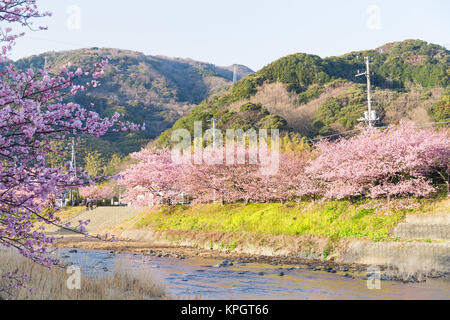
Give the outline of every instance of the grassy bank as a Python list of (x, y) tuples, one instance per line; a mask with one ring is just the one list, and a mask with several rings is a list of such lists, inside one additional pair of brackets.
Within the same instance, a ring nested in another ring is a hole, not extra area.
[(163, 207), (147, 209), (140, 217), (134, 227), (141, 230), (150, 227), (159, 230), (183, 230), (225, 232), (240, 232), (257, 233), (273, 235), (316, 235), (338, 238), (363, 238), (378, 241), (391, 239), (389, 234), (393, 227), (403, 220), (407, 213), (429, 213), (450, 211), (450, 205), (449, 200), (423, 200), (419, 201), (405, 200), (394, 200), (389, 205), (383, 200), (368, 200), (355, 203), (347, 201), (333, 201), (318, 203), (305, 202), (288, 204), (271, 203), (267, 204), (231, 204), (221, 205), (217, 204)]
[(126, 262), (122, 262), (117, 265), (112, 275), (106, 276), (100, 278), (81, 274), (81, 290), (70, 290), (67, 285), (67, 281), (70, 276), (64, 268), (56, 267), (50, 270), (35, 263), (30, 260), (23, 257), (13, 250), (0, 249), (0, 275), (17, 270), (19, 275), (27, 274), (29, 277), (24, 283), (25, 288), (14, 289), (9, 292), (2, 292), (1, 289), (9, 283), (5, 280), (0, 279), (0, 295), (0, 299), (37, 300), (134, 300), (165, 299), (167, 298), (164, 287), (161, 283), (153, 278), (151, 274), (142, 270), (133, 271)]
[(87, 209), (83, 206), (79, 206), (77, 207), (66, 207), (60, 210), (57, 214), (58, 217), (63, 221), (65, 221), (73, 218), (85, 211)]

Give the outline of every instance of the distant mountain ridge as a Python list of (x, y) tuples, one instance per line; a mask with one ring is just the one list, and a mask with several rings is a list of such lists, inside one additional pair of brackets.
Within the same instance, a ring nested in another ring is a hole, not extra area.
[[(115, 152), (126, 154), (137, 150), (151, 139), (158, 137), (163, 131), (171, 127), (174, 122), (184, 115), (188, 114), (191, 108), (211, 96), (222, 93), (232, 86), (234, 66), (222, 67), (189, 59), (173, 58), (161, 56), (152, 56), (133, 51), (107, 48), (88, 48), (76, 50), (57, 52), (50, 52), (18, 60), (14, 63), (21, 69), (34, 68), (41, 68), (45, 65), (45, 61), (56, 70), (70, 62), (73, 67), (87, 68), (109, 56), (109, 63), (101, 80), (102, 86), (74, 96), (74, 100), (84, 106), (94, 103), (94, 110), (105, 116), (110, 116), (116, 111), (125, 114), (126, 119), (138, 123), (147, 122), (147, 131), (125, 135), (105, 137), (111, 144), (108, 148), (113, 148)], [(236, 65), (238, 81), (254, 71), (241, 65)]]

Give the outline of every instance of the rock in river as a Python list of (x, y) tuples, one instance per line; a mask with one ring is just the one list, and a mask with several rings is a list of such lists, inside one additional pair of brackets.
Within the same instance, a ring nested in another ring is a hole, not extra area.
[(223, 261), (216, 265), (214, 266), (218, 268), (222, 267), (226, 267), (233, 266), (233, 264), (230, 260), (226, 259), (223, 260)]

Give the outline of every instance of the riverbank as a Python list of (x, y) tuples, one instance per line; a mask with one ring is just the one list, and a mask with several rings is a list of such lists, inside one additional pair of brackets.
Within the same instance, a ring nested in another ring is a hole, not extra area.
[(266, 255), (245, 253), (234, 250), (219, 250), (203, 248), (195, 246), (163, 244), (157, 241), (136, 241), (130, 240), (108, 241), (102, 241), (94, 239), (86, 239), (83, 237), (69, 237), (62, 241), (57, 243), (57, 248), (94, 250), (110, 251), (118, 253), (134, 253), (146, 256), (165, 258), (173, 258), (181, 260), (195, 258), (199, 258), (234, 261), (240, 263), (258, 263), (276, 266), (281, 265), (298, 265), (307, 268), (327, 269), (358, 272), (362, 272), (366, 271), (368, 266), (360, 264), (344, 263), (338, 263), (332, 260), (310, 259), (301, 258), (287, 255)]
[[(379, 265), (392, 278), (419, 280), (428, 277), (438, 277), (450, 272), (450, 244), (448, 240), (416, 239), (399, 239), (396, 235), (396, 228), (412, 216), (430, 219), (449, 210), (449, 200), (434, 201), (424, 200), (420, 202), (404, 201), (394, 201), (388, 207), (384, 201), (368, 201), (356, 203), (341, 201), (320, 203), (280, 204), (256, 204), (245, 206), (240, 204), (161, 207), (132, 212), (125, 208), (111, 210), (106, 208), (76, 217), (83, 220), (92, 219), (88, 230), (93, 234), (109, 232), (117, 236), (120, 242), (103, 242), (77, 237), (70, 237), (59, 243), (59, 247), (73, 247), (91, 249), (137, 252), (148, 255), (151, 249), (157, 254), (184, 257), (201, 257), (259, 262), (271, 264), (296, 264), (319, 268), (366, 270), (369, 265)], [(107, 220), (115, 221), (108, 225)]]

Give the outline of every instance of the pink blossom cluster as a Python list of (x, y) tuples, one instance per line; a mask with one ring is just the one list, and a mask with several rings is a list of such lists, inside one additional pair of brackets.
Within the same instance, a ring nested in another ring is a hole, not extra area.
[(117, 193), (114, 186), (110, 184), (105, 184), (107, 185), (96, 185), (86, 186), (79, 189), (80, 193), (81, 196), (86, 199), (99, 200), (106, 200), (111, 199), (117, 196)]
[(383, 130), (375, 128), (365, 128), (358, 136), (333, 142), (329, 141), (322, 141), (316, 145), (318, 155), (307, 168), (307, 173), (317, 181), (323, 190), (323, 195), (327, 198), (339, 199), (364, 194), (372, 198), (415, 195), (420, 197), (427, 196), (436, 190), (432, 180), (434, 176), (448, 185), (450, 150), (450, 138), (448, 130), (438, 131), (432, 128), (421, 129), (416, 127), (411, 123), (402, 123), (401, 125)]
[[(33, 29), (33, 19), (52, 15), (48, 12), (40, 12), (37, 7), (36, 0), (2, 0), (0, 3), (0, 41), (5, 44), (1, 47), (0, 58), (0, 63), (4, 59), (4, 55), (11, 50), (15, 40), (19, 37), (23, 36), (24, 32), (17, 33), (15, 34), (9, 24), (14, 24)], [(44, 30), (47, 28), (46, 27), (40, 26), (35, 29)]]
[(153, 201), (164, 201), (179, 192), (182, 187), (180, 183), (183, 172), (183, 166), (175, 163), (172, 159), (172, 154), (169, 149), (157, 150), (144, 149), (141, 152), (132, 154), (131, 157), (138, 162), (131, 166), (121, 174), (122, 178), (118, 183), (127, 187), (127, 191), (124, 196), (124, 202), (137, 204), (141, 205)]

